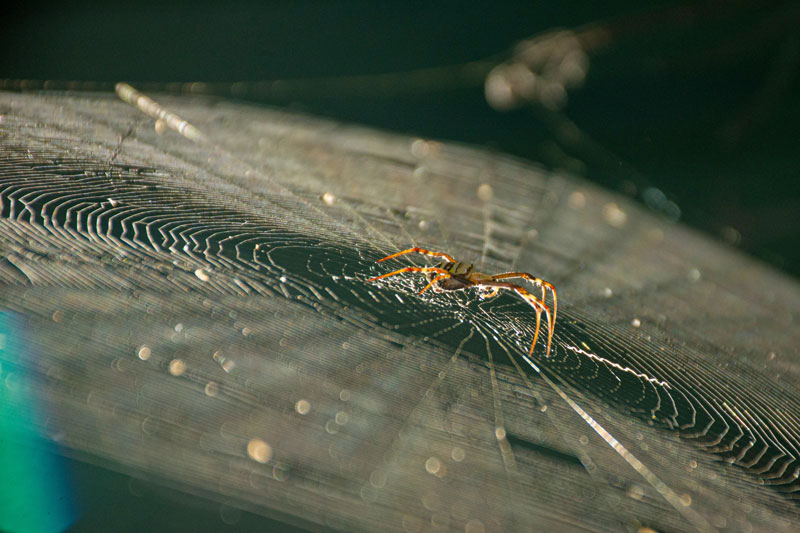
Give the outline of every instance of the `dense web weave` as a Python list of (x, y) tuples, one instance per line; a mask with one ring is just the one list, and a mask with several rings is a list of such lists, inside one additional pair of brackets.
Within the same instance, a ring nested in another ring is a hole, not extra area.
[[(44, 406), (38, 430), (86, 459), (309, 527), (483, 530), (649, 527), (659, 530), (769, 528), (788, 531), (798, 518), (800, 451), (798, 360), (800, 290), (794, 281), (579, 180), (480, 150), (390, 135), (266, 109), (195, 99), (159, 98), (172, 115), (159, 122), (112, 96), (0, 95), (0, 304), (14, 319), (26, 350), (2, 352), (2, 376), (17, 375)], [(448, 253), (486, 273), (526, 270), (557, 285), (559, 312), (549, 358), (542, 335), (531, 358), (526, 357), (536, 322), (532, 309), (510, 293), (482, 301), (473, 290), (417, 294), (426, 281), (413, 273), (367, 284), (366, 279), (404, 266), (436, 263), (416, 254), (376, 265), (386, 255), (416, 245)], [(183, 136), (163, 125), (175, 116), (189, 122), (200, 134)]]

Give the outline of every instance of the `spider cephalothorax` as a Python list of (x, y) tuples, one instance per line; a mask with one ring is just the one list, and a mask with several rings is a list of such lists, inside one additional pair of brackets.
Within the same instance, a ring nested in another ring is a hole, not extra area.
[[(407, 272), (420, 272), (424, 274), (429, 283), (421, 290), (420, 295), (430, 288), (437, 292), (460, 290), (472, 287), (481, 290), (480, 298), (489, 298), (497, 295), (501, 289), (513, 290), (536, 310), (537, 322), (533, 341), (529, 353), (532, 354), (538, 338), (541, 313), (546, 313), (548, 329), (547, 354), (549, 356), (557, 309), (557, 298), (555, 288), (552, 284), (525, 272), (509, 272), (491, 275), (475, 271), (472, 264), (459, 262), (447, 254), (415, 247), (381, 258), (379, 262), (410, 253), (418, 253), (443, 258), (436, 267), (407, 267), (367, 280), (374, 281)], [(542, 299), (538, 298), (519, 285), (501, 281), (509, 278), (520, 278), (525, 279), (542, 288)], [(553, 297), (553, 310), (551, 318), (550, 309), (545, 302), (547, 289), (551, 290)]]

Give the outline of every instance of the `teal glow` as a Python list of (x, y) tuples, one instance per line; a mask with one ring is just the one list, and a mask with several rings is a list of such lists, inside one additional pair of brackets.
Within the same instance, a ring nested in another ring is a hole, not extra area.
[(15, 319), (14, 315), (0, 312), (0, 531), (19, 532), (44, 532), (63, 531), (74, 522), (76, 515), (71, 488), (61, 457), (53, 444), (41, 438), (36, 431), (38, 416), (35, 394), (32, 389), (32, 380), (26, 369), (26, 358), (30, 356), (23, 340), (25, 331), (20, 320)]

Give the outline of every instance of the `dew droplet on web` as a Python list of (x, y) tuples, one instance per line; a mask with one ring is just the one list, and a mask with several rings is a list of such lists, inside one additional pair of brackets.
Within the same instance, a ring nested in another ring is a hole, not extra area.
[(493, 188), (488, 184), (484, 183), (479, 186), (477, 190), (477, 195), (480, 200), (486, 202), (490, 201), (493, 197), (494, 193)]
[(569, 206), (574, 209), (582, 209), (586, 204), (586, 197), (584, 193), (580, 191), (573, 191), (569, 196), (567, 201)]
[(441, 462), (438, 458), (434, 457), (429, 457), (425, 463), (425, 468), (427, 472), (434, 475), (440, 470), (441, 466)]
[(373, 487), (378, 488), (382, 488), (386, 485), (387, 478), (386, 474), (380, 470), (374, 470), (370, 475), (370, 483)]
[(186, 363), (181, 359), (176, 358), (169, 362), (169, 372), (174, 376), (179, 376), (186, 372)]
[(617, 228), (624, 226), (627, 220), (627, 215), (616, 203), (610, 202), (603, 207), (603, 219), (611, 226)]
[(308, 414), (310, 412), (311, 406), (310, 402), (304, 399), (296, 401), (295, 408), (296, 412), (302, 415)]
[(147, 346), (142, 345), (139, 349), (137, 353), (138, 357), (142, 360), (145, 361), (149, 359), (151, 355), (151, 349)]
[(466, 455), (464, 449), (460, 447), (456, 446), (452, 448), (451, 454), (451, 458), (456, 462), (460, 462), (464, 460)]
[(248, 441), (247, 450), (248, 456), (253, 460), (260, 463), (267, 463), (272, 457), (273, 452), (271, 446), (261, 439), (255, 438)]

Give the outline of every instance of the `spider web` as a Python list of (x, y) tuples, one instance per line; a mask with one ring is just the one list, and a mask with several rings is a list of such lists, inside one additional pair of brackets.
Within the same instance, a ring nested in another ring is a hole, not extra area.
[[(580, 180), (477, 149), (396, 136), (277, 111), (210, 100), (159, 97), (157, 128), (149, 116), (111, 96), (2, 94), (0, 132), (0, 300), (26, 349), (0, 351), (3, 375), (18, 377), (46, 415), (34, 426), (41, 434), (86, 460), (310, 528), (499, 530), (651, 527), (656, 530), (791, 529), (797, 513), (800, 426), (798, 418), (796, 317), (800, 294), (794, 281)], [(536, 322), (530, 307), (510, 293), (482, 301), (474, 290), (417, 294), (426, 281), (411, 274), (366, 284), (366, 279), (402, 266), (432, 264), (431, 258), (415, 255), (376, 265), (376, 259), (414, 245), (446, 252), (486, 273), (524, 270), (556, 284), (561, 303), (549, 358), (541, 339), (532, 357), (526, 357)]]

